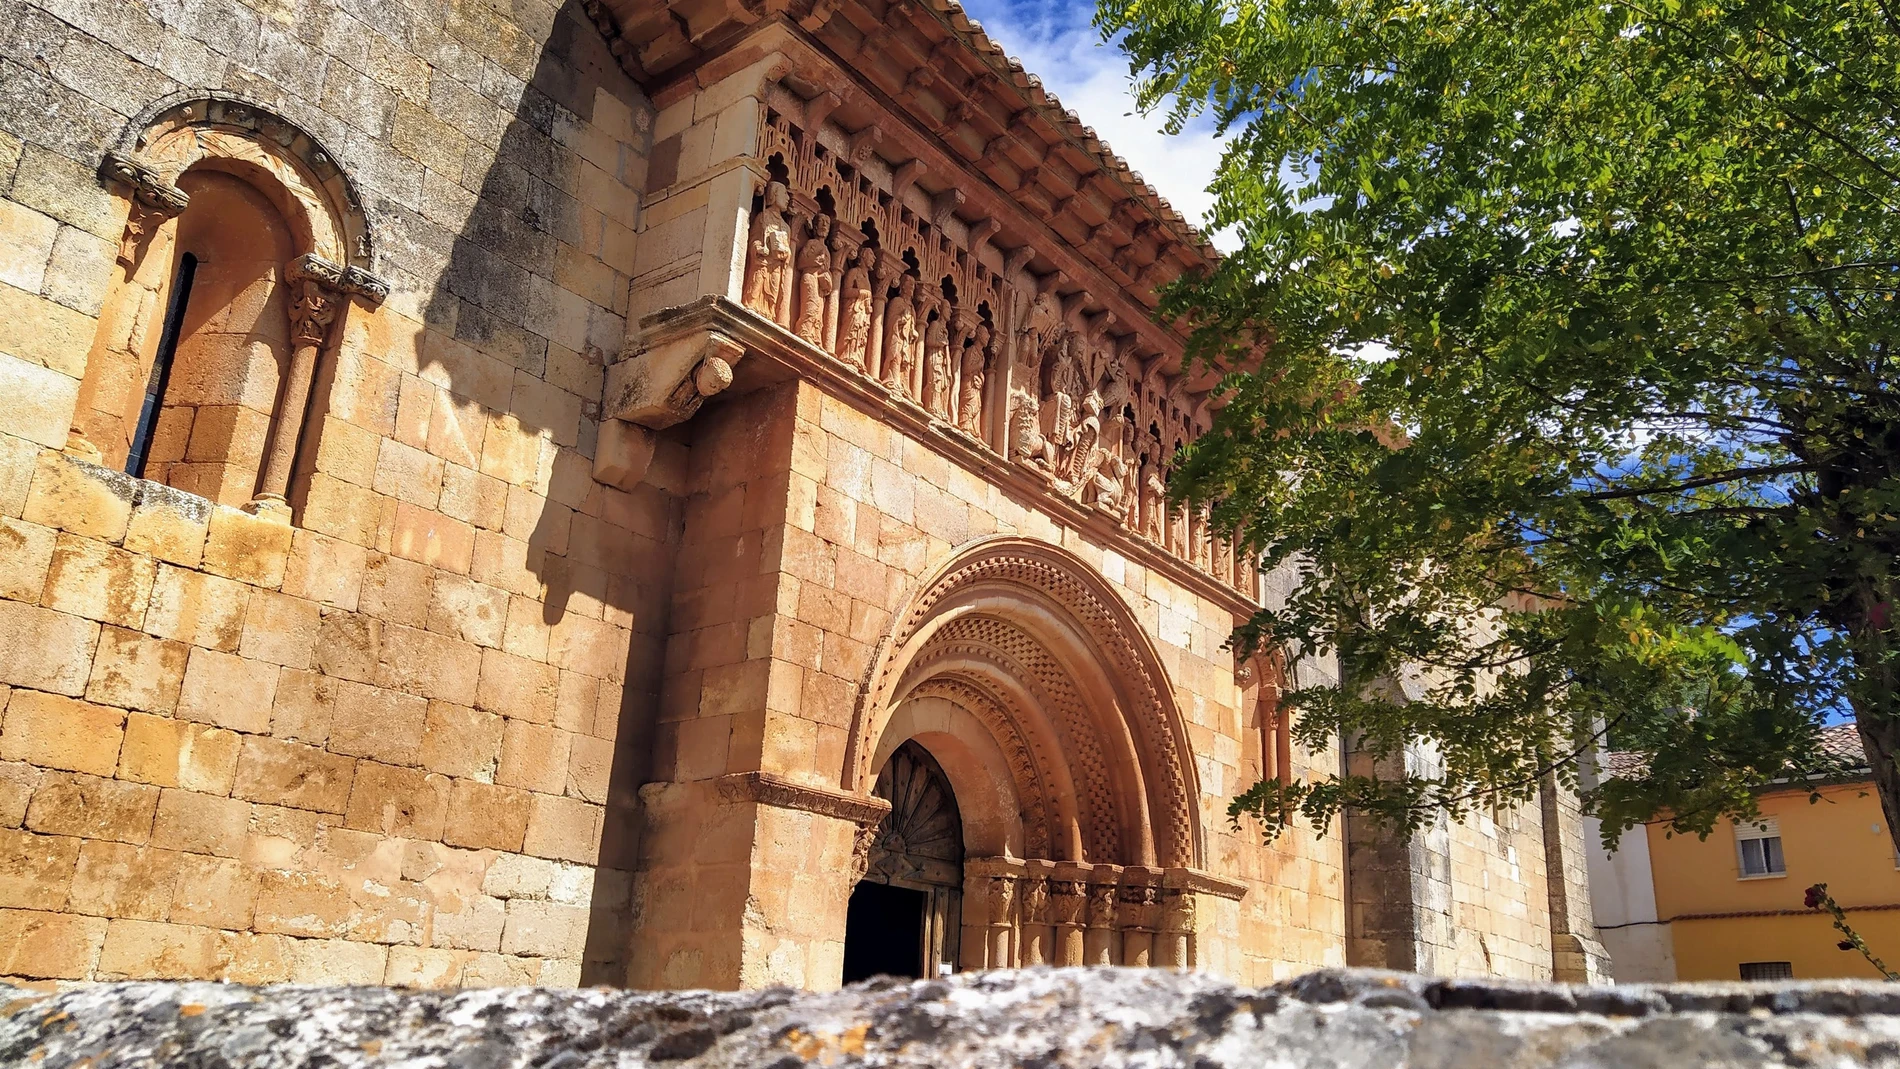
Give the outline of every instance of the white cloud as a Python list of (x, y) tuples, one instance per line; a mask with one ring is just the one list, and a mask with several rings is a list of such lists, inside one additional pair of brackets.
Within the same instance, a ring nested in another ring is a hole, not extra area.
[[(1194, 123), (1180, 135), (1169, 136), (1161, 130), (1163, 116), (1137, 114), (1126, 57), (1118, 49), (1100, 42), (1099, 33), (1089, 24), (1092, 4), (1069, 7), (1028, 3), (1013, 6), (1010, 0), (965, 0), (964, 8), (997, 41), (1099, 136), (1190, 222), (1201, 227), (1214, 200), (1206, 188), (1217, 169), (1221, 148), (1208, 122)], [(1231, 248), (1231, 233), (1209, 234), (1217, 248)]]

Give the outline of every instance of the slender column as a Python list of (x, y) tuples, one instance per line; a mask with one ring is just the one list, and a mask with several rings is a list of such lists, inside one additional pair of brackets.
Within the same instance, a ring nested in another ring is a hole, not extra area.
[(346, 299), (340, 289), (343, 269), (311, 253), (290, 262), (285, 277), (290, 290), (289, 309), (292, 356), (275, 415), (271, 444), (260, 483), (260, 490), (250, 505), (250, 512), (290, 520), (286, 495), (318, 358), (329, 339), (330, 329)]
[(1054, 926), (1054, 942), (1055, 964), (1062, 966), (1078, 966), (1085, 963), (1086, 876), (1087, 868), (1071, 864), (1058, 864), (1049, 885), (1051, 916)]
[(1017, 877), (1006, 875), (998, 875), (990, 877), (988, 894), (989, 920), (987, 968), (1008, 968), (1014, 965), (1011, 943)]
[(872, 378), (883, 381), (883, 340), (888, 290), (904, 266), (901, 260), (887, 251), (880, 251), (872, 279), (873, 285), (872, 316), (865, 360), (866, 371)]
[(1110, 965), (1119, 963), (1120, 949), (1119, 933), (1116, 929), (1117, 917), (1117, 883), (1121, 872), (1115, 866), (1097, 866), (1091, 873), (1091, 881), (1087, 888), (1088, 905), (1084, 947), (1085, 965)]
[(1153, 965), (1154, 932), (1158, 926), (1159, 912), (1158, 888), (1154, 882), (1160, 875), (1154, 871), (1130, 868), (1125, 873), (1118, 895), (1117, 923), (1121, 929), (1122, 949), (1121, 964), (1131, 967), (1147, 967)]
[(290, 340), (293, 354), (274, 416), (273, 430), (258, 493), (248, 507), (252, 512), (288, 523), (291, 517), (286, 495), (305, 421), (318, 359), (330, 343), (333, 325), (353, 295), (373, 307), (387, 297), (387, 284), (359, 268), (338, 266), (314, 254), (305, 254), (289, 263), (285, 276), (289, 291)]
[(1026, 967), (1053, 963), (1054, 952), (1051, 946), (1050, 883), (1047, 872), (1052, 867), (1048, 862), (1026, 862), (1028, 871), (1020, 883), (1020, 965)]
[(1162, 894), (1160, 931), (1155, 937), (1155, 964), (1166, 968), (1187, 969), (1193, 964), (1190, 954), (1190, 937), (1194, 930), (1196, 921), (1196, 897), (1194, 891), (1177, 887), (1167, 887)]

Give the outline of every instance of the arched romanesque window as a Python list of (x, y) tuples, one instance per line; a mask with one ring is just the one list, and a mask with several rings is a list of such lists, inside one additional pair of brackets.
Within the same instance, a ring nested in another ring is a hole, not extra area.
[(319, 363), (351, 298), (377, 303), (387, 290), (368, 270), (371, 246), (357, 196), (329, 157), (311, 137), (272, 113), (228, 99), (195, 99), (163, 106), (107, 157), (101, 175), (129, 196), (128, 221), (84, 380), (68, 451), (222, 503), (289, 520), (288, 494)]

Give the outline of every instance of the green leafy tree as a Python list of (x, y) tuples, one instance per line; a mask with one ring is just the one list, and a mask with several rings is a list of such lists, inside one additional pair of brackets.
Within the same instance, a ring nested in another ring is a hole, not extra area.
[[(1443, 756), (1431, 772), (1259, 784), (1233, 803), (1275, 834), (1291, 819), (1327, 820), (1347, 805), (1413, 825), (1437, 809), (1531, 798), (1543, 774), (1573, 775), (1574, 756), (1593, 742), (1648, 755), (1642, 769), (1589, 797), (1610, 836), (1657, 816), (1704, 835), (1724, 816), (1754, 813), (1753, 788), (1774, 779), (1828, 776), (1817, 733), (1828, 720), (1855, 716), (1889, 820), (1900, 842), (1900, 667), (1894, 609), (1900, 530), (1900, 11), (1891, 0), (1527, 0), (1099, 0), (1098, 25), (1131, 55), (1141, 103), (1180, 123), (1210, 113), (1231, 138), (1215, 186), (1214, 227), (1233, 227), (1241, 246), (1215, 269), (1169, 288), (1162, 309), (1192, 323), (1191, 354), (1226, 372), (1217, 426), (1176, 462), (1174, 493), (1214, 504), (1214, 517), (1294, 577), (1292, 592), (1236, 636), (1292, 651), (1296, 737), (1313, 746), (1345, 733), (1376, 757), (1427, 741)], [(1323, 659), (1338, 663), (1336, 681), (1302, 669)]]

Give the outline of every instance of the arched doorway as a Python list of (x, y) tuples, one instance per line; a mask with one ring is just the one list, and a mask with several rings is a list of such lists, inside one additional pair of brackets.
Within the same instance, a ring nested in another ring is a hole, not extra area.
[[(925, 582), (898, 615), (861, 692), (843, 770), (845, 787), (881, 794), (898, 753), (926, 748), (934, 769), (959, 791), (964, 849), (959, 966), (969, 969), (1045, 964), (1196, 965), (1198, 932), (1215, 921), (1213, 899), (1237, 899), (1245, 889), (1203, 873), (1197, 785), (1186, 728), (1158, 654), (1120, 594), (1075, 555), (1047, 543), (1005, 535), (965, 547)], [(853, 977), (852, 934), (846, 933), (846, 977)]]
[(949, 779), (932, 755), (915, 741), (906, 741), (893, 752), (879, 774), (873, 794), (890, 802), (892, 808), (877, 827), (864, 876), (853, 891), (847, 909), (843, 981), (849, 983), (882, 974), (928, 978), (951, 970), (958, 958), (964, 849), (962, 819)]

